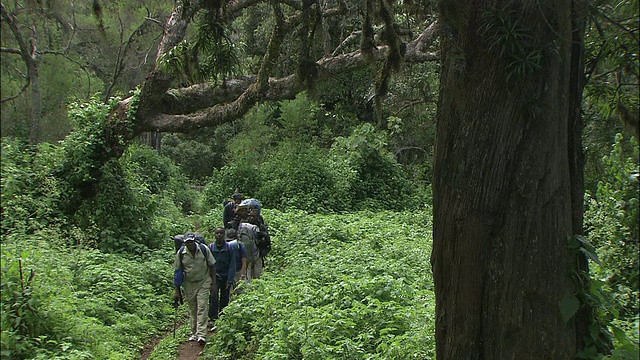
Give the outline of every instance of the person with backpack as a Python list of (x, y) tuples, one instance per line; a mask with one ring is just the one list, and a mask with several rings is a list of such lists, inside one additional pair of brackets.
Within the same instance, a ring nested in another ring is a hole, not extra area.
[(209, 247), (216, 261), (215, 265), (216, 269), (217, 291), (211, 294), (209, 310), (209, 320), (213, 323), (217, 320), (221, 311), (228, 305), (230, 292), (233, 286), (236, 268), (236, 255), (234, 250), (225, 240), (225, 230), (222, 226), (215, 230), (215, 242), (210, 244)]
[(207, 246), (201, 243), (196, 240), (196, 234), (189, 232), (184, 235), (183, 241), (184, 243), (176, 253), (174, 261), (174, 282), (175, 288), (174, 301), (178, 302), (181, 297), (181, 292), (180, 287), (184, 287), (185, 297), (184, 301), (188, 304), (190, 319), (190, 334), (189, 341), (196, 341), (203, 346), (206, 342), (207, 326), (207, 318), (209, 307), (209, 300), (212, 293), (217, 291), (215, 259)]
[(230, 229), (232, 220), (235, 219), (237, 206), (241, 203), (243, 199), (243, 195), (236, 189), (232, 197), (232, 201), (227, 201), (224, 206), (223, 215), (223, 226)]
[(263, 218), (260, 213), (261, 205), (259, 201), (255, 199), (244, 199), (237, 207), (236, 216), (232, 222), (232, 228), (237, 230), (238, 237), (238, 241), (244, 245), (246, 253), (247, 265), (247, 281), (260, 277), (265, 263), (264, 259), (271, 249), (271, 241), (268, 230)]
[(258, 226), (249, 222), (249, 216), (250, 206), (246, 199), (238, 207), (236, 219), (234, 219), (234, 225), (238, 238), (238, 242), (244, 246), (246, 254), (246, 280), (250, 281), (261, 276), (262, 270), (262, 261), (260, 257), (257, 241), (259, 230)]

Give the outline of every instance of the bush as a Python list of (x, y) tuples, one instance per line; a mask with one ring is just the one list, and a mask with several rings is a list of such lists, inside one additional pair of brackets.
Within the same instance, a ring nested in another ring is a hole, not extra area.
[(326, 152), (314, 146), (299, 143), (283, 142), (272, 153), (267, 160), (260, 167), (262, 183), (256, 195), (262, 202), (265, 207), (283, 210), (288, 209), (297, 209), (309, 212), (322, 212), (341, 210), (345, 208), (338, 205), (340, 200), (335, 190), (335, 174), (331, 173), (331, 169), (326, 166)]
[(257, 194), (262, 183), (261, 174), (259, 167), (248, 162), (238, 161), (219, 169), (214, 170), (211, 180), (205, 187), (202, 194), (202, 208), (205, 213), (209, 210), (214, 208), (221, 207), (224, 201), (230, 198), (236, 189), (247, 196), (252, 197)]
[(196, 191), (191, 188), (189, 179), (184, 172), (168, 158), (160, 155), (153, 149), (147, 146), (131, 145), (120, 160), (125, 168), (129, 177), (141, 184), (145, 184), (152, 195), (160, 195), (166, 197), (182, 210), (185, 214), (194, 211), (196, 206), (196, 200), (199, 195)]
[(400, 210), (412, 207), (414, 204), (408, 203), (412, 193), (411, 184), (405, 173), (392, 154), (386, 150), (386, 133), (376, 131), (372, 124), (365, 123), (355, 129), (352, 135), (347, 138), (336, 138), (330, 153), (332, 163), (339, 175), (346, 175), (340, 187), (350, 193), (354, 209), (379, 209)]
[(191, 182), (195, 182), (203, 185), (212, 174), (214, 169), (222, 166), (224, 153), (226, 144), (226, 139), (232, 135), (225, 132), (226, 126), (223, 125), (215, 129), (201, 129), (195, 134), (163, 134), (161, 147), (163, 156), (168, 158), (180, 168), (180, 172), (186, 175)]
[(56, 165), (56, 160), (60, 155), (57, 147), (47, 144), (41, 144), (36, 148), (30, 147), (18, 140), (3, 137), (1, 155), (1, 198), (2, 236), (13, 232), (29, 234), (53, 224), (60, 225), (66, 223), (66, 219), (58, 208), (63, 198), (60, 180), (53, 176), (53, 169)]
[(638, 143), (632, 137), (630, 141), (635, 153), (626, 155), (623, 149), (624, 139), (618, 134), (611, 153), (603, 158), (604, 175), (598, 183), (596, 194), (586, 194), (585, 225), (587, 238), (596, 248), (604, 268), (596, 267), (593, 270), (595, 277), (605, 280), (606, 287), (612, 292), (618, 305), (613, 311), (615, 316), (630, 324), (637, 323), (627, 327), (633, 331), (629, 332), (637, 339), (637, 327), (640, 295), (639, 274), (640, 263), (638, 256), (640, 250), (639, 215), (638, 150)]
[(83, 228), (94, 232), (99, 246), (102, 251), (141, 254), (151, 248), (160, 248), (163, 240), (184, 226), (181, 222), (182, 213), (194, 210), (198, 194), (189, 187), (186, 178), (170, 160), (157, 154), (153, 149), (140, 146), (130, 146), (119, 160), (113, 159), (102, 168), (100, 179), (97, 183), (95, 196), (82, 202), (73, 219)]
[(313, 145), (287, 141), (283, 141), (269, 153), (265, 160), (257, 164), (247, 161), (239, 161), (214, 172), (211, 182), (204, 189), (204, 202), (210, 206), (220, 204), (233, 193), (234, 189), (238, 189), (247, 196), (259, 198), (265, 208), (273, 208), (283, 210), (293, 208), (313, 213), (317, 212), (322, 213), (372, 209), (382, 210), (386, 209), (397, 210), (412, 208), (425, 203), (427, 191), (417, 192), (413, 190), (406, 175), (391, 153), (386, 150), (384, 134), (375, 130), (371, 124), (364, 124), (356, 129), (349, 138), (337, 138), (329, 153)]

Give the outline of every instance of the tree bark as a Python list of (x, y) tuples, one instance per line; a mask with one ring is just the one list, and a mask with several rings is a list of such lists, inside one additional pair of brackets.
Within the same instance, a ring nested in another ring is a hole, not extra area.
[(42, 114), (42, 106), (39, 82), (39, 77), (38, 64), (34, 58), (31, 58), (27, 65), (28, 67), (28, 75), (30, 79), (31, 101), (30, 122), (31, 120), (29, 140), (30, 144), (35, 145), (38, 143), (39, 139), (40, 125), (40, 121)]
[[(573, 207), (579, 204), (572, 182), (580, 180), (581, 163), (575, 162), (573, 150), (580, 144), (574, 122), (575, 101), (583, 89), (574, 77), (582, 74), (572, 71), (572, 65), (580, 61), (581, 54), (572, 51), (572, 2), (568, 0), (555, 2), (442, 0), (440, 6), (442, 72), (438, 105), (434, 189), (434, 241), (432, 259), (436, 297), (436, 342), (437, 359), (572, 359), (580, 348), (585, 328), (578, 325), (575, 316), (563, 319), (560, 303), (580, 292), (570, 274), (575, 265), (575, 255), (566, 246), (581, 218)], [(498, 20), (509, 22), (529, 36), (521, 38), (522, 44), (502, 43), (509, 29), (500, 29)], [(517, 63), (514, 45), (520, 45), (532, 58), (530, 63)]]

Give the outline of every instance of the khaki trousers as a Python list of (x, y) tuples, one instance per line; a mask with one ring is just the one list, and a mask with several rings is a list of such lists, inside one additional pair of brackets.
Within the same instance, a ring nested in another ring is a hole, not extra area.
[(207, 327), (209, 303), (212, 281), (208, 275), (204, 281), (192, 283), (190, 282), (185, 282), (184, 285), (186, 301), (189, 309), (191, 335), (198, 337), (206, 338), (207, 332)]

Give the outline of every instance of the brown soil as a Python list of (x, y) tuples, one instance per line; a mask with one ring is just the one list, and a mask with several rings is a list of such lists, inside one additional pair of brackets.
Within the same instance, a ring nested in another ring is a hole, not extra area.
[[(197, 360), (199, 356), (202, 352), (205, 346), (193, 341), (186, 341), (186, 340), (178, 346), (179, 355), (177, 360)], [(157, 344), (163, 339), (167, 336), (173, 336), (173, 331), (172, 329), (167, 332), (161, 336), (157, 337), (153, 339), (145, 346), (140, 359), (144, 360), (148, 359)], [(208, 332), (208, 339), (214, 334), (212, 332)], [(178, 327), (184, 325), (181, 322)]]
[(180, 344), (178, 348), (179, 352), (178, 360), (196, 360), (201, 353), (205, 345), (201, 345), (194, 341), (190, 341), (192, 342), (187, 342)]

